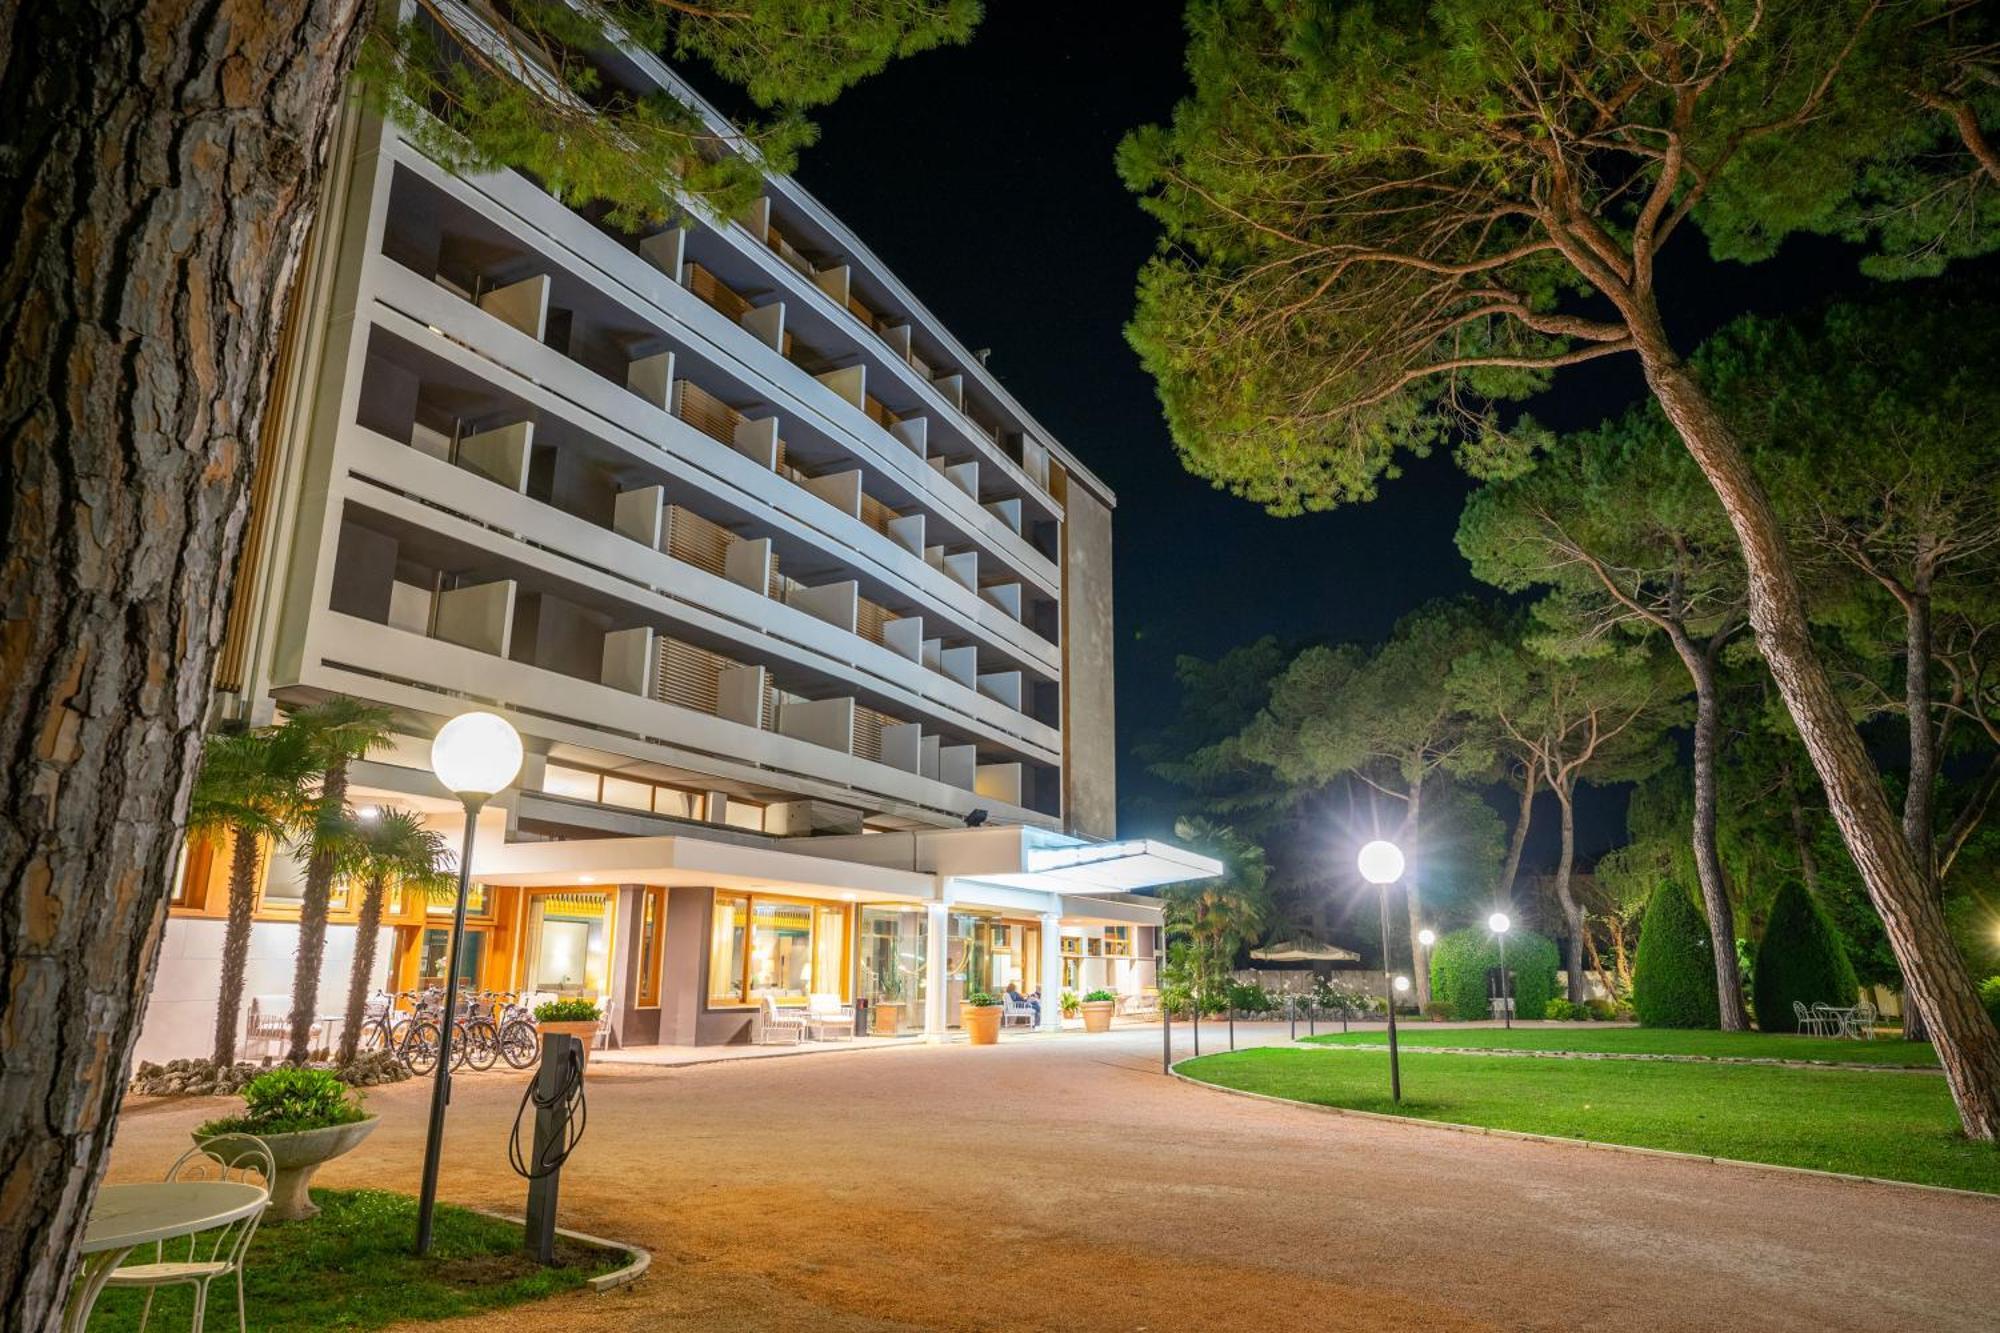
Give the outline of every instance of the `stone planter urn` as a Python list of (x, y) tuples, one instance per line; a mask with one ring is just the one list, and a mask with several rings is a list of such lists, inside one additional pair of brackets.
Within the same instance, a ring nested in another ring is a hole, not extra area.
[(873, 1035), (882, 1036), (896, 1036), (899, 1030), (902, 1007), (901, 1003), (883, 1002), (870, 1007), (870, 1029)]
[(1080, 1006), (1085, 1032), (1090, 1033), (1102, 1033), (1108, 1031), (1116, 1008), (1116, 1001), (1084, 1001)]
[(538, 1032), (544, 1036), (552, 1033), (573, 1036), (580, 1040), (582, 1047), (583, 1065), (586, 1072), (591, 1048), (599, 1026), (599, 1019), (578, 1021), (544, 1021), (537, 1024)]
[(962, 1010), (962, 1022), (971, 1045), (987, 1045), (996, 1044), (998, 1040), (1002, 1011), (1001, 1005), (996, 1004), (987, 1006), (965, 1006)]
[(317, 1215), (320, 1210), (310, 1200), (308, 1190), (310, 1180), (322, 1164), (352, 1150), (375, 1130), (379, 1119), (373, 1116), (360, 1121), (289, 1133), (262, 1135), (244, 1133), (219, 1135), (206, 1140), (194, 1135), (196, 1143), (223, 1162), (231, 1162), (229, 1143), (233, 1138), (261, 1141), (271, 1152), (277, 1176), (271, 1183), (271, 1201), (264, 1216), (267, 1221), (303, 1220)]

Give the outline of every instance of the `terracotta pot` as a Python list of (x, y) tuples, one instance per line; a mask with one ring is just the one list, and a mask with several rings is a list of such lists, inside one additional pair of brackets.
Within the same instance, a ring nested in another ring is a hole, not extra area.
[(1085, 1031), (1089, 1033), (1102, 1033), (1108, 1031), (1116, 1008), (1116, 1001), (1086, 1001), (1080, 1004)]
[(356, 1122), (291, 1133), (266, 1135), (230, 1134), (203, 1140), (199, 1134), (194, 1135), (195, 1142), (221, 1161), (233, 1164), (228, 1145), (234, 1139), (256, 1139), (270, 1150), (277, 1173), (271, 1184), (271, 1200), (263, 1219), (267, 1221), (302, 1220), (317, 1215), (320, 1210), (309, 1199), (309, 1181), (322, 1164), (353, 1149), (377, 1127), (378, 1118), (372, 1117)]
[(537, 1026), (539, 1033), (545, 1036), (552, 1033), (573, 1036), (581, 1041), (584, 1067), (586, 1072), (591, 1049), (599, 1024), (598, 1020), (577, 1021), (539, 1022)]
[(902, 1008), (901, 1003), (883, 1002), (871, 1006), (870, 1030), (875, 1036), (894, 1036), (898, 1033)]
[(962, 1009), (962, 1022), (971, 1045), (987, 1045), (996, 1044), (998, 1040), (1002, 1011), (1001, 1005), (979, 1007), (967, 1006)]

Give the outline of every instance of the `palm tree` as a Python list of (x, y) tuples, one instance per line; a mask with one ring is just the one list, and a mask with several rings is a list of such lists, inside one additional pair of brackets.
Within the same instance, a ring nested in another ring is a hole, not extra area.
[(291, 715), (286, 725), (302, 729), (311, 739), (323, 771), (317, 792), (303, 822), (307, 868), (301, 906), (288, 1061), (303, 1064), (310, 1056), (310, 1034), (316, 1011), (331, 891), (340, 847), (348, 837), (351, 817), (346, 804), (349, 764), (391, 740), (392, 710), (343, 696), (333, 696)]
[(424, 825), (418, 815), (403, 809), (384, 809), (371, 815), (358, 817), (337, 855), (336, 871), (350, 882), (360, 882), (364, 887), (357, 928), (357, 936), (338, 1063), (346, 1064), (355, 1059), (374, 962), (387, 888), (391, 881), (423, 893), (449, 881), (448, 867), (453, 862), (445, 837)]
[(1182, 934), (1191, 942), (1196, 983), (1204, 994), (1215, 994), (1226, 981), (1239, 948), (1258, 937), (1271, 913), (1268, 872), (1262, 848), (1229, 828), (1197, 817), (1176, 822), (1176, 837), (1223, 860), (1226, 872), (1219, 878), (1172, 886), (1163, 891), (1168, 929)]
[(249, 732), (215, 733), (208, 737), (191, 801), (188, 823), (190, 835), (218, 837), (226, 833), (234, 837), (227, 891), (227, 913), (212, 1059), (218, 1068), (233, 1064), (261, 850), (265, 840), (280, 837), (293, 823), (308, 800), (308, 783), (318, 768), (318, 754), (303, 732), (286, 727)]

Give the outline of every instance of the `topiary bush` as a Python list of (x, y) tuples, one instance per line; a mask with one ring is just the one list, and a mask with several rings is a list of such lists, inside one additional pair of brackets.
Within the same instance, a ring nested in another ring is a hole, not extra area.
[(2000, 1027), (2000, 974), (1982, 981), (1979, 989), (1981, 1000), (1996, 1025)]
[[(1491, 1018), (1487, 982), (1488, 972), (1499, 965), (1499, 946), (1492, 932), (1476, 926), (1445, 934), (1430, 951), (1433, 1001), (1449, 1007), (1451, 1017), (1465, 1022)], [(1560, 964), (1555, 943), (1531, 931), (1513, 931), (1507, 937), (1507, 962), (1512, 978), (1509, 989), (1516, 1017), (1541, 1016), (1556, 992), (1556, 974)]]
[(1753, 991), (1758, 1027), (1765, 1032), (1797, 1032), (1798, 1026), (1793, 1006), (1796, 1001), (1809, 1009), (1817, 1002), (1845, 1008), (1854, 1005), (1859, 991), (1856, 976), (1836, 931), (1801, 882), (1794, 879), (1783, 884), (1775, 897), (1757, 954)]
[(552, 999), (538, 1004), (533, 1011), (536, 1021), (540, 1023), (571, 1022), (595, 1022), (601, 1017), (601, 1011), (595, 1002), (581, 997)]
[(1687, 891), (1670, 881), (1662, 881), (1649, 899), (1642, 922), (1633, 973), (1632, 1002), (1641, 1026), (1671, 1028), (1718, 1028), (1719, 1011), (1709, 933), (1705, 921)]

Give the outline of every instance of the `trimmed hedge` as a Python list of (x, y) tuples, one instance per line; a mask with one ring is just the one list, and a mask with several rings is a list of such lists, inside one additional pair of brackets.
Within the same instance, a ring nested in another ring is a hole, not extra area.
[(1633, 1005), (1641, 1026), (1694, 1029), (1719, 1027), (1719, 1010), (1709, 933), (1704, 918), (1687, 891), (1671, 881), (1662, 881), (1649, 899), (1642, 922), (1633, 973)]
[(2000, 1027), (2000, 974), (1987, 979), (1980, 984), (1979, 992), (1983, 1003), (1996, 1025)]
[[(1488, 970), (1499, 966), (1499, 945), (1491, 932), (1478, 926), (1454, 931), (1441, 937), (1430, 952), (1433, 1003), (1448, 1006), (1452, 1018), (1464, 1021), (1485, 1020), (1492, 1016), (1487, 987)], [(1556, 976), (1560, 966), (1559, 952), (1552, 941), (1531, 931), (1510, 931), (1506, 951), (1511, 980), (1509, 991), (1517, 1019), (1541, 1017), (1557, 991)]]
[(1786, 881), (1775, 897), (1756, 957), (1753, 996), (1758, 1027), (1765, 1032), (1795, 1032), (1799, 1026), (1793, 1008), (1795, 1000), (1810, 1009), (1817, 1002), (1845, 1008), (1854, 1005), (1859, 991), (1856, 976), (1839, 937), (1823, 912), (1799, 880)]

